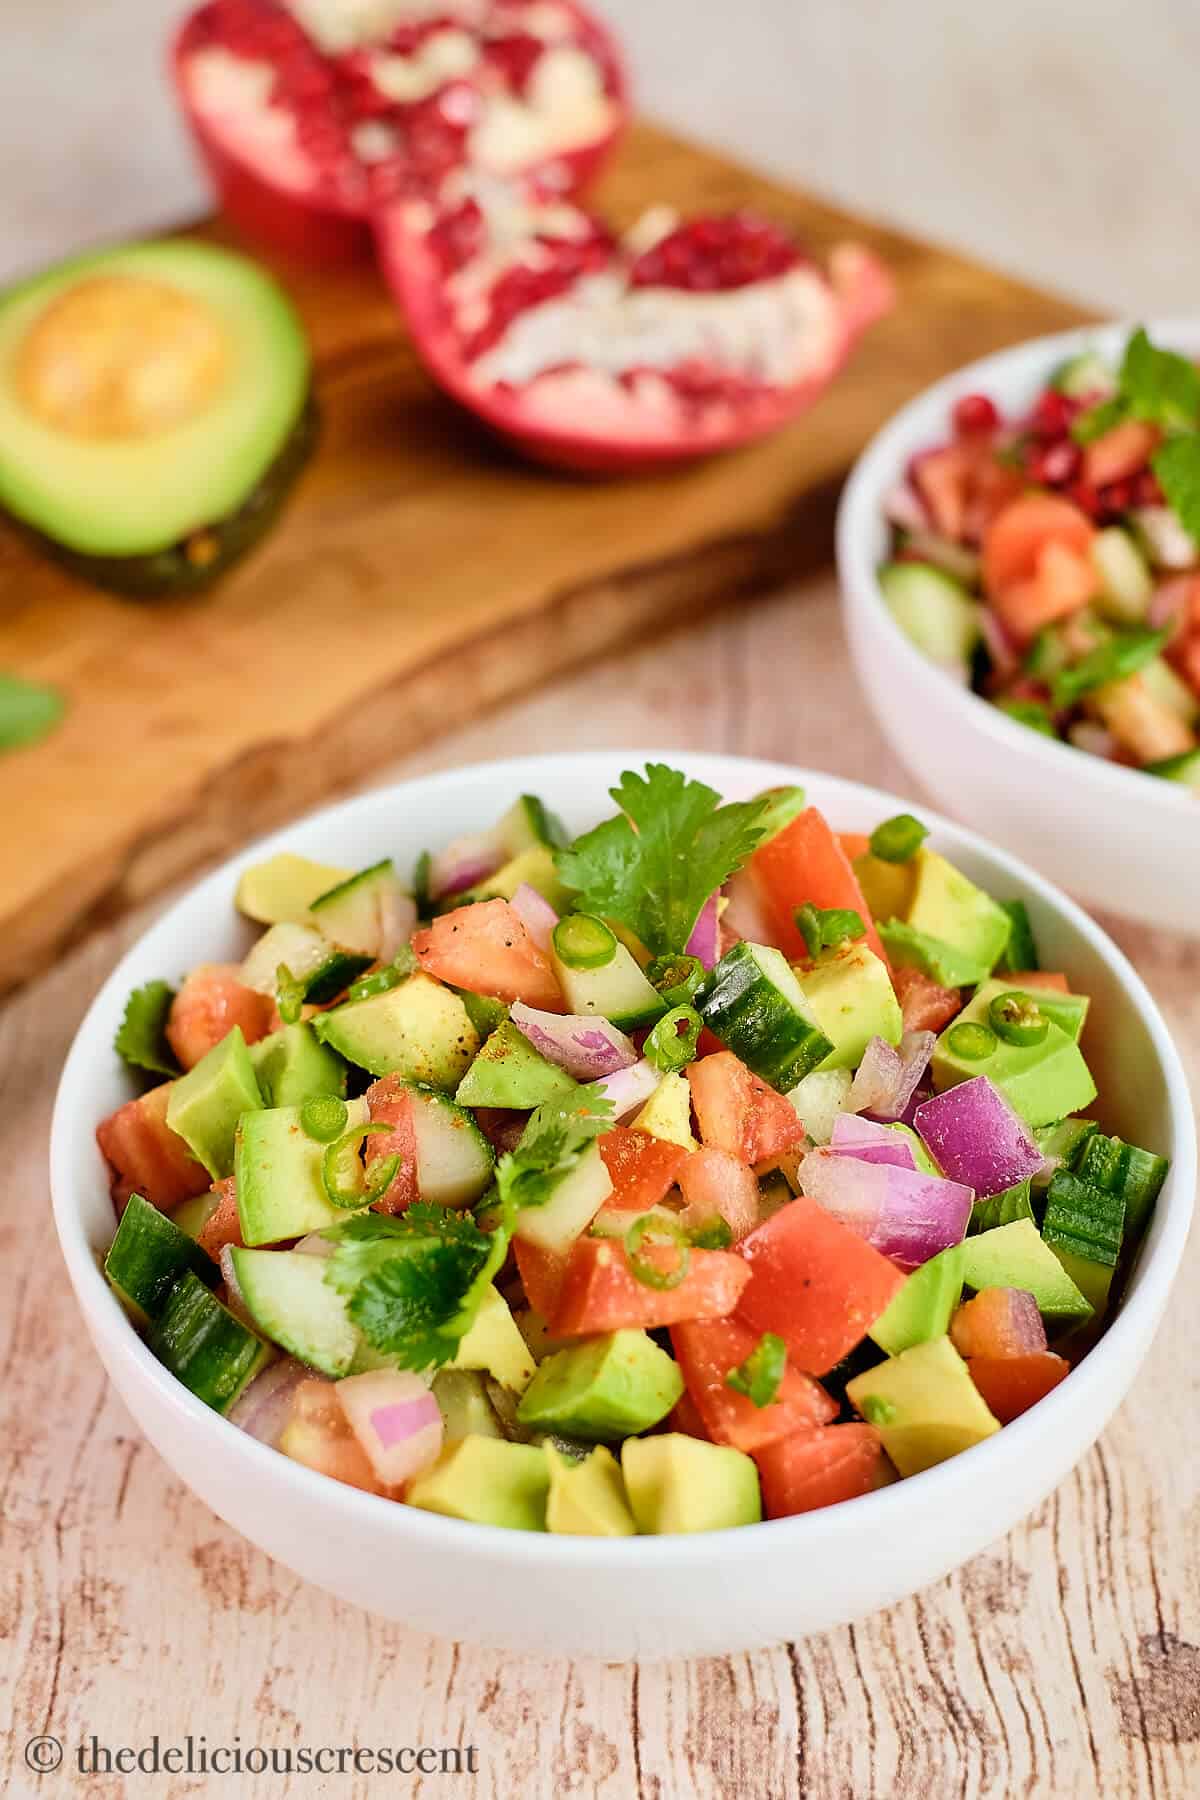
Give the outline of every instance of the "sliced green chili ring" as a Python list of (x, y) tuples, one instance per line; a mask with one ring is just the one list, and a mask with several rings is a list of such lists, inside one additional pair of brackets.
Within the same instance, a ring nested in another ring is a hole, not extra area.
[(844, 943), (856, 941), (864, 936), (866, 928), (861, 916), (856, 910), (843, 908), (818, 908), (809, 901), (793, 910), (794, 921), (804, 940), (810, 960), (816, 960), (822, 948), (839, 949)]
[(664, 1073), (679, 1069), (695, 1059), (699, 1036), (703, 1026), (702, 1018), (691, 1005), (681, 1005), (673, 1008), (658, 1021), (644, 1042), (643, 1055), (659, 1070)]
[(646, 975), (663, 1000), (673, 1007), (684, 1006), (691, 1002), (706, 976), (706, 971), (698, 958), (684, 954), (654, 958), (647, 968)]
[(952, 1027), (947, 1037), (947, 1046), (953, 1054), (967, 1061), (981, 1061), (990, 1057), (996, 1050), (998, 1043), (997, 1034), (986, 1025), (973, 1022), (962, 1022)]
[[(672, 1290), (684, 1280), (690, 1264), (691, 1246), (683, 1228), (662, 1216), (648, 1213), (638, 1217), (625, 1235), (624, 1250), (630, 1271), (641, 1284), (659, 1291)], [(662, 1272), (639, 1253), (646, 1236), (656, 1236), (661, 1240), (674, 1243), (679, 1251), (674, 1267)]]
[(398, 1155), (388, 1156), (372, 1166), (369, 1182), (358, 1154), (359, 1144), (366, 1136), (391, 1133), (392, 1127), (382, 1123), (372, 1123), (354, 1127), (327, 1147), (322, 1160), (322, 1181), (327, 1197), (333, 1205), (355, 1211), (382, 1197), (398, 1174), (401, 1160)]
[(286, 1026), (300, 1021), (307, 983), (294, 977), (286, 964), (280, 963), (276, 970), (276, 1001), (281, 1020)]
[(347, 999), (352, 1002), (372, 997), (390, 990), (399, 985), (411, 975), (417, 967), (415, 955), (410, 945), (404, 945), (391, 964), (364, 975), (350, 985), (347, 991)]
[(313, 1096), (303, 1103), (300, 1114), (301, 1126), (306, 1135), (317, 1142), (327, 1145), (340, 1138), (346, 1131), (349, 1116), (346, 1104), (341, 1098), (333, 1095)]
[(564, 965), (572, 969), (587, 970), (606, 966), (616, 955), (617, 939), (604, 921), (588, 914), (577, 913), (565, 916), (555, 927), (552, 936), (554, 951)]
[(869, 841), (870, 852), (878, 859), (892, 863), (903, 863), (912, 859), (928, 835), (928, 828), (911, 814), (902, 813), (880, 824), (872, 834)]
[(999, 1039), (1011, 1045), (1030, 1046), (1040, 1043), (1047, 1035), (1050, 1021), (1033, 998), (1015, 990), (995, 996), (989, 1007), (989, 1020), (991, 1028)]

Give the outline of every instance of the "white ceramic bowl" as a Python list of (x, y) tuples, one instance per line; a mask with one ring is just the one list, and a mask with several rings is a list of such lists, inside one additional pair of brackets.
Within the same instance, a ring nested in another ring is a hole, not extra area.
[[(1007, 417), (1029, 407), (1058, 363), (1090, 345), (1118, 360), (1132, 326), (1113, 325), (1044, 337), (982, 359), (936, 383), (903, 408), (876, 436), (858, 461), (845, 488), (837, 523), (837, 558), (848, 638), (857, 672), (882, 729), (903, 762), (945, 809), (1020, 854), (1090, 904), (1175, 930), (1200, 933), (1200, 803), (1190, 790), (1087, 754), (1030, 730), (962, 686), (916, 648), (893, 620), (881, 596), (876, 572), (888, 555), (889, 535), (882, 504), (917, 452), (947, 439), (953, 403), (964, 394), (981, 391), (994, 399)], [(1160, 321), (1148, 327), (1155, 341), (1200, 357), (1200, 321)]]
[[(250, 937), (231, 905), (239, 869), (282, 847), (353, 867), (392, 853), (405, 869), (421, 849), (498, 817), (517, 792), (537, 792), (577, 830), (612, 811), (607, 789), (644, 754), (591, 753), (526, 759), (460, 770), (367, 795), (304, 820), (224, 865), (164, 915), (125, 957), (89, 1009), (64, 1068), (52, 1126), (51, 1175), (58, 1232), (78, 1301), (100, 1356), (123, 1400), (167, 1463), (223, 1519), (293, 1570), (351, 1602), (429, 1632), (544, 1654), (621, 1658), (720, 1653), (820, 1631), (887, 1605), (943, 1575), (1009, 1529), (1064, 1477), (1119, 1405), (1158, 1324), (1186, 1237), (1195, 1181), (1194, 1127), (1183, 1072), (1159, 1014), (1134, 970), (1094, 923), (1038, 876), (966, 832), (934, 820), (932, 841), (999, 896), (1025, 898), (1048, 966), (1067, 969), (1093, 1001), (1089, 1049), (1111, 1127), (1172, 1158), (1173, 1165), (1125, 1304), (1108, 1334), (1065, 1383), (1023, 1418), (963, 1456), (869, 1497), (808, 1516), (713, 1534), (615, 1541), (527, 1534), (455, 1522), (340, 1486), (252, 1440), (194, 1398), (156, 1362), (125, 1318), (97, 1266), (115, 1227), (106, 1177), (93, 1129), (130, 1091), (110, 1046), (130, 986), (242, 953)], [(748, 796), (767, 785), (800, 780), (840, 828), (863, 831), (901, 808), (898, 799), (831, 777), (732, 757), (664, 754), (732, 799)]]

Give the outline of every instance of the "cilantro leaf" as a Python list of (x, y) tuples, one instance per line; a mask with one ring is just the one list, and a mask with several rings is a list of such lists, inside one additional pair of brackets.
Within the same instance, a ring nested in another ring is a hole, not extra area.
[(787, 1350), (784, 1340), (775, 1334), (769, 1332), (764, 1334), (742, 1364), (728, 1372), (725, 1378), (726, 1386), (750, 1399), (757, 1408), (765, 1407), (774, 1401), (786, 1370)]
[(611, 793), (621, 814), (601, 824), (555, 855), (560, 878), (579, 893), (579, 908), (626, 925), (650, 951), (661, 956), (683, 951), (705, 901), (749, 856), (760, 838), (766, 798), (720, 806), (720, 796), (706, 785), (662, 764), (647, 764), (644, 777), (627, 770)]
[(175, 992), (165, 980), (153, 980), (130, 992), (121, 1024), (114, 1038), (114, 1049), (129, 1066), (170, 1077), (180, 1074), (180, 1067), (166, 1039), (165, 1027)]
[(1078, 416), (1071, 427), (1071, 435), (1078, 444), (1086, 445), (1103, 436), (1129, 416), (1129, 405), (1124, 397), (1118, 394), (1109, 397)]
[(1117, 633), (1083, 657), (1080, 661), (1065, 668), (1051, 679), (1052, 700), (1057, 708), (1067, 708), (1076, 704), (1084, 695), (1098, 687), (1128, 678), (1154, 659), (1164, 647), (1170, 635), (1168, 630), (1157, 632), (1139, 628)]
[(1171, 439), (1156, 451), (1151, 460), (1153, 470), (1161, 485), (1167, 502), (1186, 532), (1200, 542), (1200, 436), (1193, 434)]
[(54, 729), (65, 713), (65, 703), (60, 693), (52, 688), (30, 682), (14, 674), (0, 672), (0, 752), (33, 743)]
[(612, 1104), (599, 1083), (582, 1086), (566, 1097), (547, 1101), (533, 1113), (515, 1150), (502, 1155), (496, 1169), (497, 1190), (503, 1218), (510, 1226), (517, 1212), (527, 1207), (546, 1205), (566, 1176), (573, 1172), (592, 1140), (612, 1125)]
[(347, 1299), (347, 1313), (376, 1349), (395, 1358), (398, 1367), (421, 1370), (449, 1362), (476, 1315), (484, 1291), (507, 1251), (507, 1233), (485, 1234), (468, 1213), (419, 1201), (400, 1215), (363, 1213), (323, 1234), (337, 1246), (326, 1267), (325, 1280)]
[(1087, 445), (1129, 417), (1158, 426), (1168, 432), (1193, 431), (1200, 423), (1200, 371), (1185, 355), (1153, 345), (1144, 327), (1139, 327), (1128, 340), (1118, 377), (1118, 392), (1080, 416), (1071, 430), (1076, 441)]

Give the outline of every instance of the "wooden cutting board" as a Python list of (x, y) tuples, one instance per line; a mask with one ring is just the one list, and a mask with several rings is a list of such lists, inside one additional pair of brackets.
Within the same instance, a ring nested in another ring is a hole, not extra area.
[[(757, 206), (785, 221), (820, 254), (849, 235), (880, 252), (896, 274), (901, 302), (812, 411), (770, 442), (695, 468), (627, 482), (592, 483), (538, 471), (513, 459), (433, 390), (415, 360), (388, 295), (369, 266), (326, 276), (280, 267), (312, 334), (324, 431), (320, 449), (274, 535), (207, 598), (147, 604), (107, 596), (65, 575), (0, 525), (0, 667), (61, 686), (70, 700), (66, 723), (46, 741), (0, 760), (0, 993), (29, 977), (89, 927), (434, 735), (567, 668), (733, 600), (745, 600), (828, 558), (836, 488), (857, 451), (894, 408), (940, 373), (995, 347), (1083, 320), (1081, 310), (981, 266), (846, 214), (655, 128), (635, 128), (597, 197), (621, 224), (658, 199), (688, 210)], [(203, 237), (222, 238), (220, 221), (196, 228)]]

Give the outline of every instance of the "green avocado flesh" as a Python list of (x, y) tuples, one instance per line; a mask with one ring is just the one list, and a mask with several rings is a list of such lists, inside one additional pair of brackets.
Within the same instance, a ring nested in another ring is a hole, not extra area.
[[(78, 572), (123, 592), (186, 592), (212, 580), (263, 533), (310, 451), (316, 432), (310, 394), (310, 358), (304, 331), (288, 299), (265, 272), (243, 257), (198, 243), (159, 241), (72, 259), (0, 295), (0, 504)], [(188, 417), (145, 434), (84, 436), (52, 423), (31, 406), (19, 376), (31, 333), (50, 309), (89, 282), (148, 283), (181, 297), (218, 329), (224, 353), (220, 372)]]

